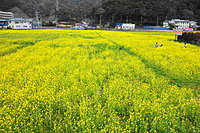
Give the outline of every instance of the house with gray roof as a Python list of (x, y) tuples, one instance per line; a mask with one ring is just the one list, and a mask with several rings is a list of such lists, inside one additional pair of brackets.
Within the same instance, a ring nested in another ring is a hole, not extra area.
[(33, 21), (30, 19), (15, 18), (8, 20), (8, 27), (10, 27), (12, 29), (32, 29), (32, 25)]

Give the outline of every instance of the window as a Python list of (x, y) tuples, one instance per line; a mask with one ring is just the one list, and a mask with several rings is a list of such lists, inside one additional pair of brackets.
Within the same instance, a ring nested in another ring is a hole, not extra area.
[(18, 20), (17, 22), (16, 20), (15, 24), (19, 24)]

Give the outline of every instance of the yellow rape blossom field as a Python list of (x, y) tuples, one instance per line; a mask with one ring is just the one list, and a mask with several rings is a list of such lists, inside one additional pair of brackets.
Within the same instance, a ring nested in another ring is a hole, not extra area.
[[(11, 30), (0, 31), (0, 80), (1, 116), (0, 123), (1, 127), (0, 132), (18, 132), (27, 133), (31, 132), (42, 133), (83, 132), (87, 133), (94, 132), (125, 132), (146, 133), (150, 132), (167, 133), (195, 133), (200, 132), (200, 101), (199, 97), (200, 87), (200, 47), (193, 45), (187, 44), (187, 48), (182, 47), (184, 43), (174, 42), (174, 32), (140, 32), (106, 31), (74, 30), (25, 30), (23, 31)], [(155, 42), (164, 46), (155, 48)]]

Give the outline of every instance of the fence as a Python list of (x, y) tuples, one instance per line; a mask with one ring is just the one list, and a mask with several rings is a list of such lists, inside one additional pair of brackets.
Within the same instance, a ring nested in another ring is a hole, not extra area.
[(182, 35), (178, 35), (177, 40), (180, 41), (190, 43), (200, 43), (200, 33), (189, 33), (186, 32), (182, 33)]

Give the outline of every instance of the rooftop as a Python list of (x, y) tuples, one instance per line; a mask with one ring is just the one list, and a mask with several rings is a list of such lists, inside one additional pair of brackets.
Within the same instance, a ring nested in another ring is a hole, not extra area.
[(0, 11), (0, 13), (12, 14), (14, 13), (11, 12), (6, 12)]
[(188, 20), (175, 20), (175, 22), (191, 22)]
[(9, 20), (10, 21), (27, 21), (32, 22), (32, 19), (26, 19), (18, 18), (14, 18)]

